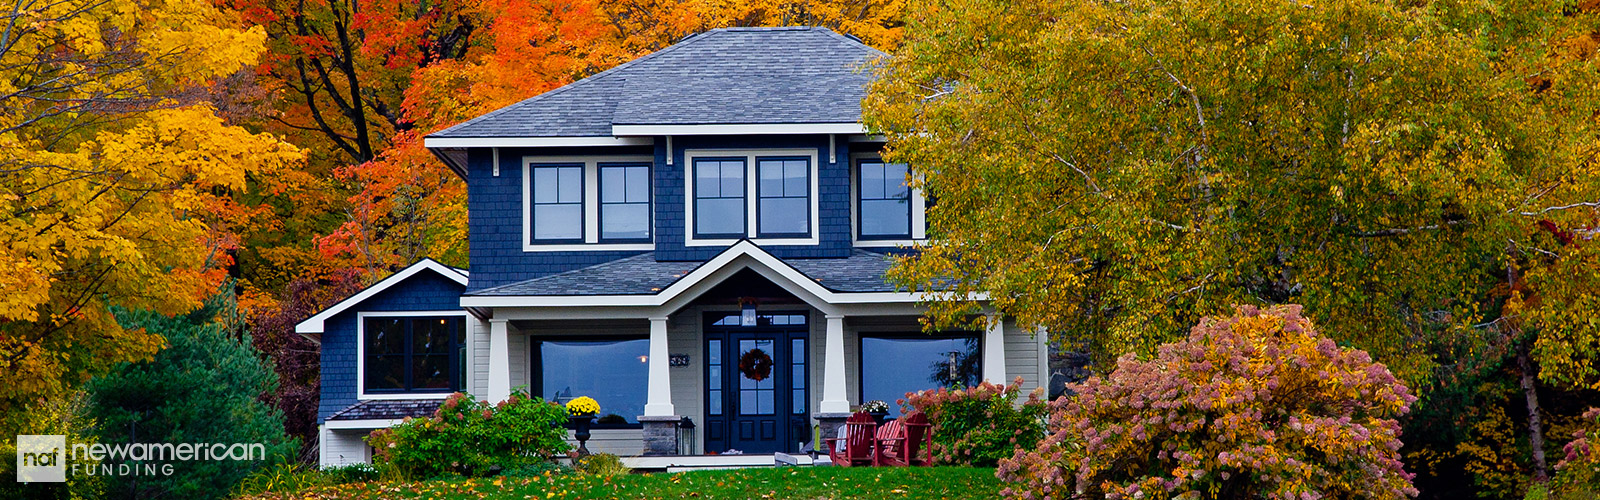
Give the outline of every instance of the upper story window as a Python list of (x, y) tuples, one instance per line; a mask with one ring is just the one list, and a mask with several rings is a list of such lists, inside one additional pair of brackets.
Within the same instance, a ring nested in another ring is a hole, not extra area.
[(465, 317), (460, 315), (445, 316), (361, 316), (362, 386), (363, 394), (449, 393), (462, 390), (465, 378)]
[(532, 212), (532, 240), (537, 243), (575, 243), (583, 241), (584, 231), (583, 188), (584, 167), (580, 165), (533, 165), (531, 170)]
[(858, 238), (863, 239), (910, 239), (912, 235), (912, 194), (907, 184), (909, 171), (905, 164), (886, 163), (880, 160), (859, 161), (857, 171), (859, 230)]
[(759, 179), (757, 191), (757, 237), (805, 237), (809, 235), (810, 203), (809, 161), (805, 158), (760, 158), (757, 165)]
[(523, 159), (524, 182), (522, 187), (523, 215), (523, 251), (653, 250), (652, 157), (643, 155), (625, 156), (530, 156)]
[(685, 175), (688, 193), (685, 202), (687, 229), (686, 246), (716, 246), (729, 244), (738, 239), (752, 239), (766, 244), (787, 245), (815, 245), (819, 243), (818, 230), (819, 213), (818, 186), (818, 151), (813, 149), (730, 150), (726, 149), (691, 150), (685, 151)]
[(745, 207), (745, 160), (741, 158), (708, 158), (694, 160), (695, 177), (694, 200), (695, 210), (694, 235), (700, 238), (743, 238), (746, 232)]
[(651, 202), (649, 168), (646, 164), (599, 164), (600, 184), (600, 242), (648, 242), (651, 235)]

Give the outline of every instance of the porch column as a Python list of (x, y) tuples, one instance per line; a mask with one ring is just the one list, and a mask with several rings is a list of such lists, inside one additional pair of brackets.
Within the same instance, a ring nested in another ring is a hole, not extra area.
[(843, 315), (826, 315), (825, 357), (823, 361), (824, 375), (822, 397), (818, 409), (818, 413), (849, 413), (849, 403), (846, 393), (846, 383)]
[(982, 374), (985, 381), (997, 384), (1006, 384), (1005, 347), (1004, 338), (1003, 317), (996, 313), (987, 316), (987, 326), (982, 345), (983, 359)]
[(644, 410), (645, 416), (674, 416), (675, 412), (671, 399), (671, 389), (669, 363), (667, 317), (650, 317), (647, 401)]
[(488, 380), (486, 394), (488, 402), (497, 403), (509, 398), (511, 389), (510, 380), (509, 343), (509, 325), (507, 319), (490, 319)]

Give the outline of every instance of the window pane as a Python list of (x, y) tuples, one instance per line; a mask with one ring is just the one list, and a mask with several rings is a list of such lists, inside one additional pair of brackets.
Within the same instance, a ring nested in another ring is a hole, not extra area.
[(650, 177), (649, 172), (649, 168), (644, 166), (636, 166), (632, 167), (627, 167), (626, 182), (626, 201), (631, 202), (648, 202), (650, 197), (649, 186)]
[(860, 164), (861, 182), (859, 183), (860, 195), (863, 200), (873, 199), (881, 199), (885, 197), (885, 190), (884, 181), (885, 177), (884, 166), (882, 163), (864, 163)]
[(413, 357), (413, 389), (422, 389), (445, 390), (451, 388), (450, 373), (450, 354), (436, 354), (434, 355), (419, 355)]
[(601, 203), (608, 203), (623, 202), (627, 201), (627, 188), (626, 169), (622, 167), (600, 167)]
[(536, 167), (532, 169), (533, 171), (533, 203), (554, 203), (558, 201), (558, 168)]
[(784, 192), (784, 171), (783, 167), (784, 161), (765, 160), (758, 163), (759, 177), (759, 192), (761, 196), (782, 196)]
[(743, 199), (698, 199), (695, 212), (697, 234), (727, 234), (744, 235), (746, 227), (744, 216), (745, 208)]
[(582, 209), (581, 205), (538, 205), (534, 206), (533, 238), (537, 240), (566, 239), (582, 239)]
[(404, 390), (405, 357), (396, 353), (395, 355), (367, 356), (365, 360), (365, 372), (363, 377), (366, 390)]
[(695, 197), (713, 197), (720, 196), (720, 162), (710, 161), (697, 161), (695, 165), (696, 176), (695, 183)]
[(784, 191), (787, 196), (803, 196), (809, 191), (809, 187), (806, 182), (808, 177), (807, 166), (808, 162), (800, 160), (792, 160), (784, 163)]
[(885, 166), (884, 176), (885, 192), (885, 197), (892, 198), (909, 198), (909, 189), (907, 185), (908, 179), (908, 169), (906, 164), (891, 164)]
[(563, 203), (582, 203), (582, 167), (561, 167), (559, 170), (559, 183), (558, 202)]
[(861, 235), (866, 236), (910, 236), (910, 206), (908, 201), (890, 199), (888, 200), (862, 200), (861, 205)]
[(637, 417), (643, 414), (648, 380), (648, 339), (615, 341), (544, 341), (539, 343), (542, 397), (563, 403), (579, 396), (588, 396), (597, 400), (601, 406), (602, 416), (617, 415), (629, 422), (637, 422)]
[(403, 318), (367, 318), (364, 330), (367, 343), (365, 350), (366, 355), (403, 354), (405, 347)]
[(601, 237), (608, 239), (642, 239), (649, 238), (649, 206), (645, 204), (608, 204), (602, 206), (601, 221)]
[(809, 232), (809, 219), (808, 200), (804, 198), (762, 198), (759, 202), (760, 232), (764, 234), (796, 234)]
[(412, 338), (414, 354), (448, 354), (452, 346), (449, 318), (424, 318), (412, 320)]
[(909, 392), (957, 385), (972, 386), (978, 384), (981, 378), (981, 364), (977, 337), (864, 337), (861, 342), (862, 388), (863, 401), (880, 400), (890, 403), (891, 411), (898, 413), (898, 405), (893, 403)]
[(744, 161), (726, 161), (721, 163), (721, 196), (743, 196), (745, 187), (744, 174)]

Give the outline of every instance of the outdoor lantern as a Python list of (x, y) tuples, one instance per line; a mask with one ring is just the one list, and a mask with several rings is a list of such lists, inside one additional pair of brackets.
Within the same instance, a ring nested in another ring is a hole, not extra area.
[(695, 453), (695, 425), (689, 417), (685, 416), (678, 421), (677, 430), (678, 453), (680, 456), (691, 455)]
[(744, 301), (746, 300), (741, 300), (742, 305), (740, 326), (757, 326), (756, 306), (754, 300)]

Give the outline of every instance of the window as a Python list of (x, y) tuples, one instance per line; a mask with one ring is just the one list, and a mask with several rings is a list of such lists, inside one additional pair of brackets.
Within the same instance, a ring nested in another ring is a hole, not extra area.
[(447, 393), (461, 390), (465, 368), (465, 319), (460, 316), (438, 317), (365, 317), (363, 327), (363, 388), (365, 393)]
[(745, 160), (740, 158), (721, 158), (695, 159), (694, 166), (695, 173), (694, 200), (695, 206), (694, 235), (701, 238), (742, 238), (746, 235), (745, 176)]
[(886, 163), (876, 160), (868, 160), (858, 163), (858, 226), (860, 239), (908, 239), (912, 237), (912, 192), (907, 185), (908, 165)]
[(757, 160), (758, 179), (757, 190), (757, 236), (762, 237), (809, 237), (810, 204), (809, 199), (809, 161), (804, 158), (762, 158)]
[(582, 242), (584, 238), (583, 181), (584, 166), (580, 165), (533, 165), (531, 169), (532, 243), (567, 243)]
[(888, 402), (892, 410), (898, 414), (898, 405), (893, 404), (896, 400), (904, 398), (906, 393), (941, 387), (974, 386), (981, 382), (981, 358), (977, 334), (934, 336), (912, 334), (908, 335), (861, 336), (861, 393), (863, 401), (878, 400)]
[(601, 406), (600, 424), (633, 424), (644, 411), (648, 381), (648, 359), (649, 341), (643, 337), (611, 340), (540, 340), (533, 353), (539, 379), (537, 383), (541, 397), (564, 404), (575, 397), (586, 396), (594, 398)]
[(650, 206), (650, 174), (648, 164), (607, 164), (603, 163), (599, 165), (600, 185), (600, 242), (645, 242), (650, 240), (651, 213)]

